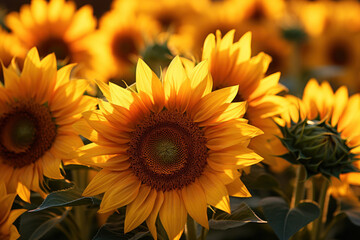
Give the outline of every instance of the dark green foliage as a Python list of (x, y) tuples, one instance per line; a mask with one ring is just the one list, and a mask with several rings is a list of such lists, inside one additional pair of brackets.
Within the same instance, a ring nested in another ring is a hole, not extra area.
[(285, 202), (285, 200), (279, 197), (267, 197), (261, 201), (261, 203), (265, 217), (266, 217), (269, 224), (280, 240), (286, 240), (288, 239), (302, 228), (320, 216), (320, 210), (316, 203), (308, 202), (303, 202), (299, 204), (294, 208), (290, 209), (288, 203)]
[(339, 178), (339, 174), (359, 171), (352, 163), (358, 160), (357, 156), (350, 152), (352, 148), (348, 146), (345, 139), (343, 139), (336, 129), (324, 121), (311, 121), (306, 119), (297, 123), (292, 122), (291, 127), (279, 127), (283, 135), (280, 139), (282, 143), (290, 152), (280, 156), (281, 157), (293, 164), (301, 164), (305, 167), (308, 178), (319, 173), (323, 174), (326, 177), (334, 176)]

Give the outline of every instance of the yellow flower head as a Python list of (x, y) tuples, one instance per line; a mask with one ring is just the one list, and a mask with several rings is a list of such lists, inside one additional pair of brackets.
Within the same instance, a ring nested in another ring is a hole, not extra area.
[(40, 61), (38, 51), (34, 47), (28, 54), (25, 60), (22, 72), (18, 75), (19, 71), (12, 63), (8, 68), (3, 67), (5, 84), (0, 84), (0, 181), (6, 181), (9, 193), (17, 192), (23, 200), (30, 201), (30, 190), (43, 193), (40, 187), (44, 176), (51, 178), (63, 178), (60, 172), (61, 160), (65, 158), (72, 149), (83, 145), (81, 140), (71, 126), (80, 118), (82, 112), (92, 109), (97, 102), (90, 97), (82, 96), (88, 84), (86, 80), (68, 80), (73, 65), (66, 66), (57, 71), (56, 59), (54, 54), (49, 55)]
[(209, 61), (210, 71), (213, 77), (213, 89), (221, 89), (225, 87), (236, 85), (240, 87), (234, 101), (247, 101), (248, 107), (245, 118), (249, 120), (249, 123), (261, 129), (265, 133), (253, 139), (250, 144), (251, 148), (261, 155), (275, 168), (278, 164), (277, 159), (271, 156), (279, 155), (279, 151), (283, 149), (280, 142), (274, 135), (279, 132), (276, 126), (272, 121), (272, 117), (276, 116), (284, 110), (287, 102), (283, 97), (275, 95), (287, 89), (279, 83), (280, 73), (275, 73), (265, 77), (265, 74), (271, 61), (271, 57), (261, 52), (254, 57), (251, 57), (251, 33), (249, 32), (242, 36), (238, 42), (233, 43), (234, 33), (233, 29), (222, 38), (220, 31), (217, 31), (216, 38), (212, 33), (207, 37), (204, 44), (202, 59)]
[[(115, 210), (126, 205), (125, 232), (131, 231), (145, 220), (152, 234), (156, 238), (155, 222), (158, 215), (170, 239), (180, 239), (188, 214), (200, 224), (208, 229), (208, 222), (206, 210), (208, 204), (230, 213), (229, 196), (250, 197), (249, 193), (239, 178), (239, 169), (259, 162), (263, 159), (247, 147), (251, 138), (263, 133), (259, 129), (248, 124), (243, 117), (246, 107), (244, 102), (231, 103), (237, 93), (238, 85), (212, 92), (212, 82), (206, 61), (200, 63), (187, 74), (178, 56), (170, 64), (161, 82), (142, 60), (138, 61), (136, 73), (136, 92), (124, 89), (114, 84), (98, 83), (108, 101), (99, 101), (99, 110), (83, 113), (84, 121), (74, 125), (80, 134), (94, 142), (80, 149), (79, 154), (80, 161), (103, 168), (95, 177), (84, 191), (83, 195), (90, 196), (105, 192), (99, 211), (103, 213)], [(102, 155), (107, 156), (107, 160), (95, 162), (90, 159)]]
[(0, 183), (0, 239), (15, 240), (19, 238), (20, 236), (16, 228), (13, 224), (13, 223), (20, 215), (26, 211), (25, 209), (21, 209), (11, 210), (16, 194), (7, 194), (5, 183), (1, 182), (3, 183)]
[(7, 25), (18, 39), (22, 42), (27, 49), (36, 46), (39, 52), (41, 58), (53, 52), (62, 65), (69, 63), (80, 63), (77, 70), (82, 77), (92, 68), (91, 62), (92, 58), (89, 51), (90, 47), (90, 43), (87, 37), (95, 30), (96, 24), (96, 20), (92, 13), (92, 7), (87, 5), (77, 10), (73, 1), (65, 2), (65, 0), (52, 0), (48, 2), (44, 0), (33, 0), (30, 5), (23, 5), (19, 13), (15, 12), (8, 14), (5, 20)]

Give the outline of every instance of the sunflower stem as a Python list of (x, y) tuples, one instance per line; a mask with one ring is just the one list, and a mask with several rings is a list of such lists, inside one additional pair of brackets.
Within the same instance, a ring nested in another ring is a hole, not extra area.
[(297, 169), (295, 190), (294, 188), (291, 204), (291, 208), (292, 208), (296, 207), (303, 198), (304, 196), (304, 187), (306, 179), (305, 170), (304, 166), (303, 165), (299, 165)]
[(205, 240), (208, 233), (208, 229), (207, 229), (203, 227), (201, 229), (201, 233), (200, 240)]
[[(81, 231), (80, 235), (82, 240), (86, 240), (90, 238), (90, 232), (91, 224), (88, 224), (89, 220), (87, 217), (87, 207), (85, 206), (77, 206), (73, 208), (75, 220), (78, 226)], [(78, 189), (82, 191), (84, 190), (87, 184), (88, 173), (87, 170), (79, 169), (77, 170), (73, 170), (72, 172), (73, 176), (73, 180), (75, 183)]]
[(187, 217), (186, 230), (186, 239), (189, 240), (197, 240), (196, 228), (194, 220), (188, 215)]
[(312, 235), (312, 239), (314, 240), (318, 240), (320, 236), (321, 232), (326, 221), (326, 218), (328, 210), (329, 195), (328, 193), (329, 181), (328, 179), (324, 179), (322, 183), (319, 199), (318, 203), (320, 208), (320, 214), (319, 218), (316, 219), (313, 224)]
[(322, 238), (320, 239), (325, 239), (326, 237), (329, 233), (335, 226), (337, 224), (341, 221), (345, 219), (346, 218), (346, 214), (342, 213), (343, 214), (339, 214), (334, 217), (328, 226), (327, 226), (322, 235)]

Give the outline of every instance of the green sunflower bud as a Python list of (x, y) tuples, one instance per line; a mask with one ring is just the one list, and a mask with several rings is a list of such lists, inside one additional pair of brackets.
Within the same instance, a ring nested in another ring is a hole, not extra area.
[(334, 176), (338, 178), (341, 173), (358, 172), (359, 170), (352, 165), (354, 161), (358, 160), (357, 155), (350, 152), (352, 148), (347, 145), (346, 140), (342, 138), (339, 132), (333, 127), (328, 124), (324, 121), (311, 121), (306, 119), (298, 123), (292, 123), (290, 128), (286, 126), (285, 127), (279, 126), (284, 138), (280, 138), (281, 142), (290, 152), (280, 156), (281, 157), (293, 164), (303, 164), (306, 170), (308, 178), (319, 173), (323, 174), (326, 177)]

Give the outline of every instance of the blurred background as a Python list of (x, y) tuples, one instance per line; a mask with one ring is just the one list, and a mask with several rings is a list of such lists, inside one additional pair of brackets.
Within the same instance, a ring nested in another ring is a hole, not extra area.
[[(219, 29), (223, 35), (231, 29), (236, 29), (235, 42), (247, 31), (252, 31), (252, 56), (262, 51), (273, 57), (267, 74), (281, 71), (281, 81), (294, 94), (300, 96), (304, 86), (310, 78), (329, 81), (335, 89), (342, 85), (348, 86), (350, 93), (360, 92), (360, 1), (324, 1), (244, 0), (212, 1), (208, 0), (191, 1), (187, 0), (136, 0), (132, 1), (120, 0), (115, 1), (75, 0), (77, 10), (86, 5), (91, 5), (96, 22), (95, 27), (86, 34), (91, 38), (81, 51), (87, 53), (86, 62), (92, 62), (83, 64), (86, 71), (79, 71), (89, 78), (99, 78), (105, 81), (112, 81), (121, 85), (125, 82), (130, 85), (134, 80), (134, 67), (138, 57), (148, 60), (154, 71), (159, 72), (159, 65), (164, 69), (173, 55), (179, 54), (200, 61), (202, 46), (207, 35)], [(10, 34), (16, 26), (7, 26), (5, 18), (9, 12), (19, 12), (22, 6), (31, 2), (23, 0), (16, 1), (2, 0), (0, 4), (2, 25)], [(50, 43), (46, 43), (47, 49), (55, 49)], [(82, 62), (81, 58), (70, 58)]]

